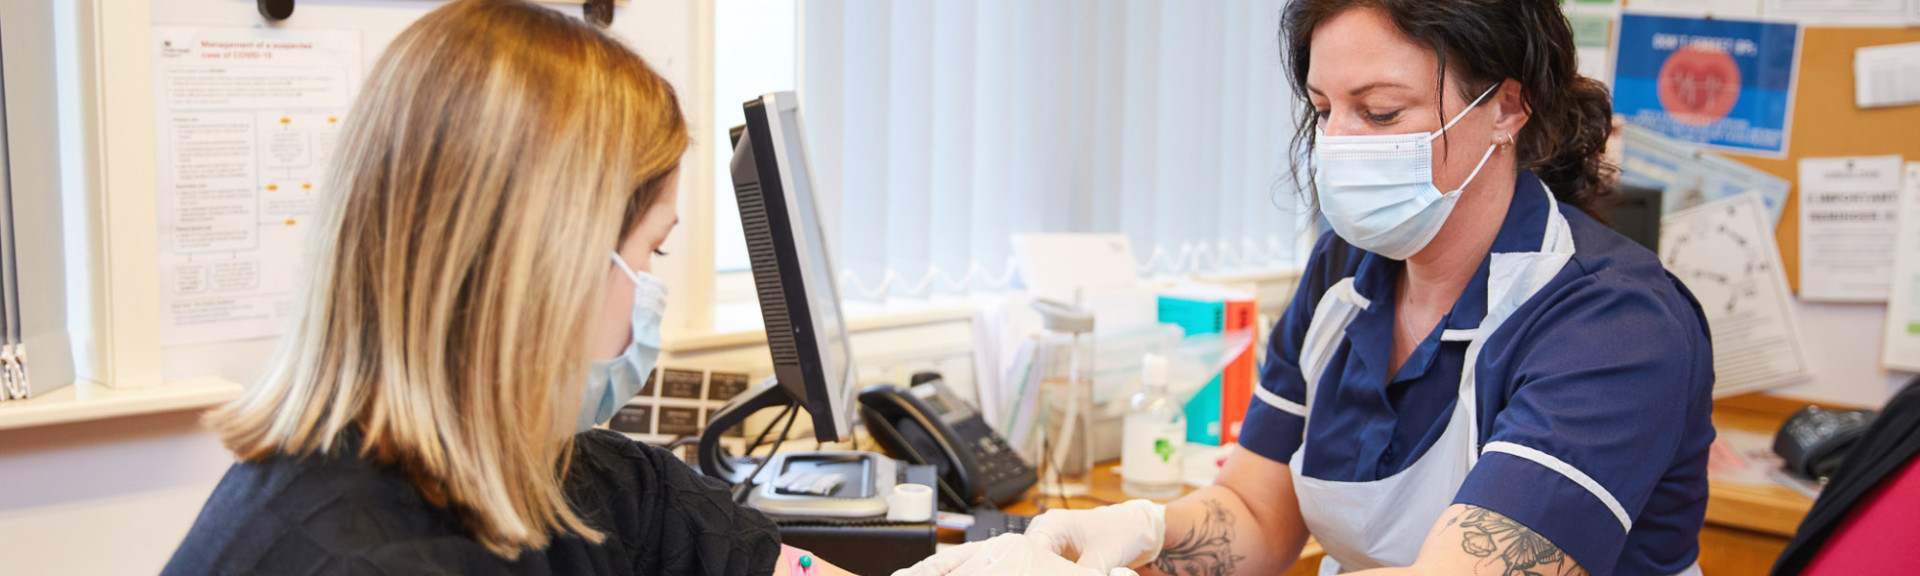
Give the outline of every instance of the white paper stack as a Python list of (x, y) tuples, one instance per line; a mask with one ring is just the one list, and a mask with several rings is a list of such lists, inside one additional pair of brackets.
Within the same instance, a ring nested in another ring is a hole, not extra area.
[(1856, 106), (1863, 108), (1920, 104), (1920, 42), (1912, 43), (1865, 47), (1856, 49), (1854, 63), (1856, 84), (1855, 89)]

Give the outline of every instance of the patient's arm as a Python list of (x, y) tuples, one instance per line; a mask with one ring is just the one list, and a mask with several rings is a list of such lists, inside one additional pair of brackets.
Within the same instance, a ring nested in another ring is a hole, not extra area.
[(1215, 484), (1201, 489), (1167, 505), (1164, 544), (1157, 559), (1139, 570), (1145, 576), (1231, 576), (1237, 574), (1278, 574), (1296, 563), (1308, 535), (1299, 511), (1288, 466), (1244, 449), (1233, 451)]
[(782, 552), (773, 571), (773, 576), (803, 576), (796, 571), (792, 571), (794, 560), (802, 555), (812, 556), (811, 564), (813, 568), (806, 576), (857, 576), (827, 562), (810, 552), (782, 544)]

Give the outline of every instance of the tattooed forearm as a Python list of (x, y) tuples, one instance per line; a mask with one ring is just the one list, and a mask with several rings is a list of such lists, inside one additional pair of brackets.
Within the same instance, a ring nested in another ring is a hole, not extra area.
[(1232, 545), (1236, 530), (1234, 514), (1216, 500), (1205, 500), (1204, 504), (1206, 511), (1204, 519), (1195, 526), (1190, 527), (1188, 533), (1177, 541), (1167, 544), (1153, 564), (1156, 569), (1167, 574), (1177, 576), (1226, 576), (1234, 574), (1236, 565), (1245, 557), (1233, 554)]
[(1508, 576), (1587, 576), (1587, 572), (1549, 540), (1523, 525), (1505, 516), (1487, 509), (1464, 505), (1464, 511), (1449, 520), (1448, 525), (1457, 525), (1463, 529), (1462, 550), (1471, 555), (1482, 559), (1476, 566), (1475, 573)]

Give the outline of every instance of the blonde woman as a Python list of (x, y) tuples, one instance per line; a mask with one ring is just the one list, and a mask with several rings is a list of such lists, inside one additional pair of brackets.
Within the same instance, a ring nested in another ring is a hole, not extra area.
[[(462, 0), (432, 11), (397, 37), (370, 75), (343, 134), (313, 245), (304, 308), (266, 376), (237, 401), (209, 415), (208, 422), (240, 461), (222, 479), (165, 574), (787, 574), (806, 553), (784, 547), (767, 517), (733, 504), (724, 485), (696, 475), (669, 454), (593, 428), (635, 393), (657, 356), (664, 289), (649, 273), (652, 258), (675, 223), (676, 168), (689, 140), (673, 89), (627, 47), (577, 20), (516, 0)], [(831, 568), (809, 560), (808, 574)]]

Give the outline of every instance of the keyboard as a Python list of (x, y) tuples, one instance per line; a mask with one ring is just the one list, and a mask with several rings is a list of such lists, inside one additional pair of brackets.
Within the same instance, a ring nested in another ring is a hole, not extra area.
[(1031, 516), (1008, 514), (1002, 512), (986, 510), (977, 510), (971, 513), (975, 521), (966, 531), (966, 540), (970, 542), (983, 541), (1004, 534), (1011, 533), (1018, 534), (1024, 532), (1032, 520)]

